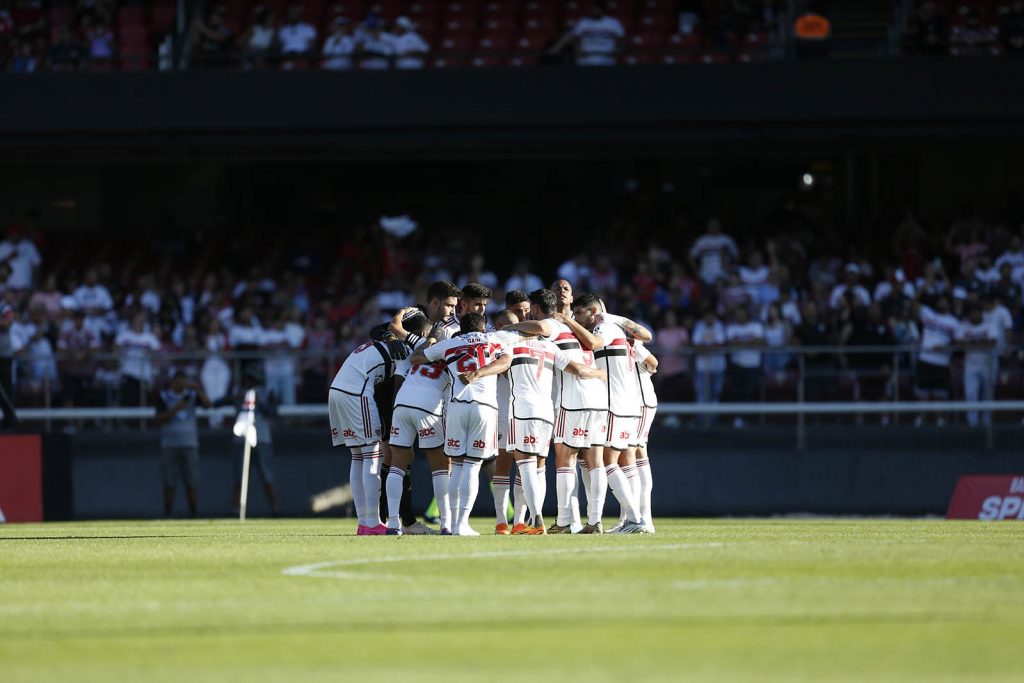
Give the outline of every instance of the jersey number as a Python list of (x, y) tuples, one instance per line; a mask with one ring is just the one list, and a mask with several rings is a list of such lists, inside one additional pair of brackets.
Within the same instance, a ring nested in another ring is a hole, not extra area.
[(437, 379), (442, 373), (444, 368), (443, 364), (439, 363), (437, 364), (417, 365), (412, 368), (413, 375), (418, 372), (420, 375), (430, 379)]
[(456, 368), (459, 373), (464, 373), (479, 369), (486, 365), (486, 357), (484, 345), (476, 345), (474, 346), (459, 347), (453, 351), (459, 355)]

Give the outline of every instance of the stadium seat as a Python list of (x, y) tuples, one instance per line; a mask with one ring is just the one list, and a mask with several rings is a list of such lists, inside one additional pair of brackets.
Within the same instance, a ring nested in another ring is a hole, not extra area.
[(152, 31), (159, 33), (168, 33), (175, 29), (177, 18), (177, 7), (173, 4), (162, 3), (153, 6), (152, 10), (150, 27)]
[(479, 54), (470, 59), (469, 65), (477, 68), (486, 67), (493, 67), (502, 66), (506, 63), (504, 57), (494, 54)]
[(66, 6), (58, 6), (50, 8), (48, 16), (50, 26), (60, 26), (64, 25), (69, 26), (74, 24), (75, 16), (73, 8)]
[(121, 70), (126, 71), (144, 71), (150, 68), (151, 64), (151, 54), (149, 50), (123, 50), (121, 56)]
[(634, 50), (659, 50), (664, 46), (666, 39), (665, 34), (658, 32), (644, 32), (633, 35), (629, 40)]
[(529, 34), (522, 34), (513, 43), (514, 48), (517, 52), (524, 53), (540, 53), (547, 48), (550, 41), (550, 38)]
[(511, 34), (486, 34), (478, 41), (477, 46), (478, 52), (488, 54), (508, 52), (511, 47), (513, 42)]
[(729, 53), (717, 52), (710, 52), (701, 55), (700, 60), (702, 63), (709, 64), (728, 64), (732, 62), (732, 58)]
[(406, 14), (415, 21), (420, 22), (427, 20), (434, 22), (437, 20), (440, 14), (441, 6), (440, 2), (412, 2), (406, 9)]
[(471, 36), (460, 34), (446, 34), (440, 38), (437, 49), (440, 54), (447, 55), (459, 54), (464, 55), (472, 51), (474, 41)]
[(648, 13), (641, 16), (636, 25), (636, 30), (641, 31), (659, 31), (666, 34), (676, 29), (676, 23), (672, 14), (652, 14)]
[(453, 54), (436, 57), (431, 63), (432, 68), (443, 69), (465, 66), (467, 61), (466, 57), (462, 55), (457, 55)]
[(533, 66), (539, 64), (540, 60), (540, 55), (536, 53), (524, 53), (522, 54), (515, 54), (509, 57), (508, 61), (508, 65), (514, 67)]
[(130, 48), (148, 48), (149, 42), (149, 32), (147, 27), (139, 25), (121, 26), (118, 30), (118, 38), (123, 50), (127, 50)]
[(461, 0), (457, 2), (452, 2), (447, 5), (445, 12), (445, 16), (449, 18), (458, 18), (464, 21), (474, 21), (479, 17), (480, 11), (480, 3), (472, 0)]
[(361, 20), (364, 16), (364, 2), (361, 0), (341, 0), (343, 1), (329, 2), (327, 10), (327, 19), (328, 23), (337, 17), (344, 17), (354, 21)]
[(676, 3), (675, 0), (639, 0), (639, 12), (646, 14), (657, 12), (670, 14), (674, 12)]
[(523, 10), (524, 17), (535, 17), (544, 16), (554, 18), (559, 12), (558, 4), (549, 0), (532, 0), (525, 3)]
[(667, 48), (674, 53), (689, 52), (699, 50), (703, 44), (703, 39), (701, 35), (696, 33), (686, 34), (677, 34), (669, 35), (666, 41)]
[(653, 52), (641, 52), (639, 53), (631, 53), (624, 56), (622, 62), (629, 65), (645, 65), (658, 63), (658, 55)]
[(485, 18), (496, 17), (508, 17), (514, 20), (518, 15), (520, 11), (520, 4), (515, 0), (490, 0), (483, 5), (483, 11)]
[(516, 32), (517, 26), (515, 19), (507, 16), (490, 16), (485, 19), (483, 23), (483, 32), (489, 34), (506, 34), (510, 35)]
[(117, 16), (117, 23), (119, 26), (128, 25), (143, 25), (146, 23), (145, 8), (139, 5), (125, 5), (119, 10)]
[(392, 21), (400, 15), (403, 8), (403, 3), (399, 0), (375, 0), (367, 5), (364, 12), (367, 15), (373, 13), (387, 21)]

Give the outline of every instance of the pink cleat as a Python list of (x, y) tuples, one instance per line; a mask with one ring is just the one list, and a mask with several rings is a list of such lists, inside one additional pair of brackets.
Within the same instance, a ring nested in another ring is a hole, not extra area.
[(367, 527), (363, 535), (386, 535), (387, 531), (387, 527), (383, 524), (380, 524), (374, 527)]
[(368, 528), (360, 523), (357, 528), (357, 536), (363, 536), (368, 535)]

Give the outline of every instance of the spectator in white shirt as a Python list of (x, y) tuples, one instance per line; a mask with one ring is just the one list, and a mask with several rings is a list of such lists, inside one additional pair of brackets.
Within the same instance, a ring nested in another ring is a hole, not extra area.
[(288, 10), (288, 21), (278, 29), (277, 38), (282, 56), (286, 59), (290, 57), (299, 57), (311, 54), (316, 43), (317, 31), (313, 26), (303, 20), (304, 10), (302, 4), (292, 4)]
[[(764, 326), (760, 321), (750, 320), (747, 308), (739, 307), (734, 311), (734, 319), (726, 328), (726, 339), (730, 346), (746, 347), (730, 353), (729, 364), (729, 373), (732, 392), (740, 402), (753, 402), (758, 399), (761, 381), (761, 351), (749, 348), (763, 346), (765, 338)], [(742, 417), (736, 417), (733, 424), (738, 427), (743, 425)]]
[(267, 387), (280, 399), (281, 403), (289, 405), (296, 403), (296, 383), (297, 379), (296, 364), (293, 352), (301, 347), (304, 337), (304, 330), (300, 330), (300, 336), (296, 336), (289, 328), (287, 317), (283, 314), (263, 333), (262, 346), (273, 351), (264, 359), (264, 365)]
[(689, 255), (691, 263), (703, 283), (712, 284), (726, 277), (729, 267), (738, 255), (738, 249), (734, 240), (729, 236), (722, 233), (721, 224), (718, 219), (713, 218), (708, 221), (708, 231), (699, 237), (690, 248)]
[(505, 282), (505, 291), (518, 290), (529, 293), (544, 287), (543, 283), (539, 277), (529, 271), (529, 261), (521, 260), (517, 262), (514, 272), (511, 277)]
[(24, 290), (31, 289), (34, 285), (38, 268), (42, 261), (41, 256), (34, 243), (22, 234), (21, 226), (13, 225), (8, 228), (7, 240), (0, 242), (0, 263), (6, 263), (10, 269), (10, 274), (6, 282), (7, 287), (14, 290)]
[(363, 29), (356, 39), (356, 53), (358, 57), (359, 68), (370, 70), (386, 70), (391, 67), (394, 54), (393, 36), (385, 32), (383, 24), (378, 17), (372, 15), (363, 23)]
[(852, 297), (852, 306), (868, 306), (871, 302), (870, 294), (860, 283), (861, 267), (852, 262), (846, 265), (844, 282), (834, 286), (829, 297), (829, 305), (832, 310), (838, 310), (844, 306), (849, 297)]
[(619, 20), (606, 14), (606, 1), (596, 0), (591, 4), (591, 16), (582, 18), (551, 47), (550, 52), (556, 54), (562, 51), (570, 42), (574, 44), (576, 64), (582, 66), (615, 66), (624, 41), (625, 29)]
[(254, 351), (262, 348), (263, 334), (263, 327), (251, 308), (243, 308), (239, 313), (234, 322), (229, 329), (228, 341), (231, 348), (237, 351)]
[(395, 22), (395, 31), (392, 42), (394, 53), (394, 64), (396, 69), (422, 69), (424, 65), (424, 58), (431, 49), (423, 38), (416, 32), (414, 23), (407, 17), (401, 15)]
[[(709, 306), (705, 309), (702, 319), (695, 325), (692, 337), (692, 344), (702, 351), (696, 354), (694, 380), (696, 402), (702, 404), (717, 404), (723, 390), (726, 363), (725, 357), (719, 349), (726, 344), (725, 328), (715, 315), (714, 309)], [(712, 418), (710, 414), (701, 417), (701, 422), (706, 426), (710, 425)]]
[(1024, 249), (1020, 236), (1013, 236), (1010, 240), (1007, 250), (997, 258), (994, 264), (994, 268), (998, 271), (1003, 263), (1009, 263), (1013, 269), (1024, 268)]
[[(975, 305), (970, 308), (967, 319), (960, 322), (955, 334), (955, 339), (958, 344), (964, 346), (964, 360), (963, 377), (965, 400), (969, 402), (992, 399), (997, 368), (997, 353), (996, 348), (999, 333), (993, 322), (985, 321), (981, 307)], [(977, 411), (970, 411), (966, 414), (969, 426), (977, 426), (979, 422), (979, 415)], [(987, 412), (980, 418), (985, 425), (991, 421), (991, 413)]]
[(351, 33), (351, 28), (349, 20), (343, 17), (338, 17), (333, 21), (331, 33), (326, 39), (321, 52), (322, 56), (321, 67), (326, 70), (347, 70), (353, 68), (353, 57), (356, 46), (355, 40)]
[(139, 406), (147, 386), (153, 383), (153, 369), (150, 354), (160, 350), (161, 344), (155, 334), (146, 328), (146, 315), (142, 312), (137, 312), (132, 318), (131, 326), (117, 335), (114, 344), (121, 354), (122, 393), (120, 402), (126, 406)]
[[(945, 400), (949, 398), (950, 381), (951, 345), (960, 324), (956, 317), (950, 313), (950, 304), (947, 297), (943, 296), (936, 300), (934, 309), (924, 304), (920, 305), (919, 317), (922, 329), (921, 340), (921, 349), (918, 356), (916, 392), (919, 400)], [(940, 413), (936, 420), (938, 426), (943, 426), (946, 420)], [(924, 421), (923, 415), (919, 415), (915, 421), (915, 426), (921, 426)]]

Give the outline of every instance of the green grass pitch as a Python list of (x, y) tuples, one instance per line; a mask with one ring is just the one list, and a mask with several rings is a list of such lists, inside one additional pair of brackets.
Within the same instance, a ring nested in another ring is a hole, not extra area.
[[(217, 521), (44, 524), (0, 526), (0, 679), (3, 683), (126, 681), (203, 683), (210, 681), (628, 681), (999, 681), (1024, 680), (1024, 523), (950, 523), (937, 520), (661, 520), (655, 536), (442, 537), (354, 538), (354, 523), (336, 520)], [(491, 530), (482, 518), (475, 528)]]

